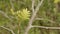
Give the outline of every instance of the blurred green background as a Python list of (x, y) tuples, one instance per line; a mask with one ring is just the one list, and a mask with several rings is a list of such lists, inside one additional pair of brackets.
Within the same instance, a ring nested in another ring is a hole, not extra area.
[[(14, 15), (12, 15), (10, 9), (13, 8), (15, 13), (16, 11), (21, 10), (23, 10), (21, 9), (26, 8), (30, 11), (31, 11), (31, 15), (32, 13), (32, 8), (31, 10), (32, 5), (32, 1), (30, 0), (0, 0), (0, 26), (6, 26), (4, 27), (8, 28), (12, 30), (17, 34), (18, 28), (18, 22), (21, 22), (17, 20), (19, 19), (16, 19)], [(59, 6), (60, 2), (58, 5), (58, 3), (56, 4), (55, 5), (54, 0), (44, 0), (44, 1), (37, 14), (37, 17), (35, 18), (44, 18), (46, 20), (35, 20), (32, 25), (42, 26), (55, 27), (60, 27), (60, 9), (59, 11), (60, 5)], [(36, 28), (32, 28), (31, 30), (30, 28), (29, 34), (60, 34), (60, 30), (54, 30), (48, 29)], [(22, 21), (20, 24), (20, 28), (19, 26), (20, 30), (20, 34), (24, 34), (25, 29), (28, 24), (28, 20), (24, 20), (26, 21)], [(5, 29), (0, 27), (0, 34), (12, 34), (12, 33)], [(40, 0), (35, 0), (35, 3), (34, 8), (35, 8)], [(50, 20), (54, 22), (47, 21), (49, 20)], [(6, 13), (6, 17), (5, 15)], [(2, 13), (3, 12), (5, 13)], [(47, 19), (48, 19), (48, 20), (47, 20)]]

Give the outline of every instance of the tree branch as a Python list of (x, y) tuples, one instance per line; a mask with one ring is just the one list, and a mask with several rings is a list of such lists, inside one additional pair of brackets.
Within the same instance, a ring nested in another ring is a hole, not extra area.
[(0, 10), (0, 13), (11, 21), (13, 20), (7, 15), (7, 14)]
[(33, 0), (32, 1), (32, 13), (34, 13), (34, 5), (35, 1)]
[[(14, 8), (14, 3), (13, 5), (12, 0), (10, 0), (10, 4), (12, 8), (13, 10)], [(13, 0), (13, 1), (14, 1), (15, 0)]]
[(31, 26), (34, 27), (46, 29), (60, 29), (60, 27), (52, 27), (40, 26)]
[[(35, 10), (34, 9), (34, 13), (32, 15), (31, 20), (30, 18), (29, 23), (25, 31), (25, 34), (28, 34), (28, 31), (31, 29), (32, 25), (33, 22), (35, 18), (37, 13), (43, 2), (43, 0), (40, 1), (42, 2), (39, 2)], [(36, 0), (34, 0), (34, 1), (35, 1)]]
[(54, 21), (49, 19), (39, 18), (34, 19), (37, 20), (46, 20), (52, 23), (57, 23)]
[(13, 32), (14, 31), (10, 29), (3, 26), (0, 27), (3, 28), (9, 31), (13, 34), (16, 34)]

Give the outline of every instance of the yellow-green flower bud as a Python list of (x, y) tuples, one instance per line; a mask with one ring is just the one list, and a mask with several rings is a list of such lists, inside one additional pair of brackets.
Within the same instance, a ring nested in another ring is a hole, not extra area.
[(17, 12), (18, 17), (25, 20), (25, 19), (29, 19), (30, 15), (30, 11), (26, 10), (28, 9), (23, 9), (21, 12), (20, 10), (18, 11)]

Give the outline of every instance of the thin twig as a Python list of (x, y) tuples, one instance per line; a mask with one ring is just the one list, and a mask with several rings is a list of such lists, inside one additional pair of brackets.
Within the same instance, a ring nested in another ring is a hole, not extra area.
[(60, 29), (60, 27), (52, 27), (40, 26), (31, 26), (34, 27), (46, 29)]
[(14, 8), (14, 3), (13, 5), (12, 0), (10, 0), (10, 4), (12, 8), (13, 10)]
[(3, 26), (0, 26), (3, 28), (9, 31), (13, 34), (16, 34), (13, 32), (14, 31), (10, 29)]
[(32, 1), (32, 13), (34, 13), (34, 5), (35, 1), (33, 0)]
[(41, 18), (37, 18), (34, 20), (44, 20), (48, 21), (52, 23), (57, 23), (54, 21), (49, 19)]
[[(32, 15), (31, 20), (30, 18), (29, 22), (27, 29), (26, 27), (25, 34), (28, 34), (28, 32), (30, 29), (34, 20), (37, 13), (39, 9), (43, 2), (43, 0), (40, 1), (42, 2), (39, 2), (33, 14)], [(34, 0), (34, 1), (35, 1), (36, 0)]]
[(13, 20), (4, 12), (0, 10), (0, 14), (1, 14), (7, 18), (11, 21)]

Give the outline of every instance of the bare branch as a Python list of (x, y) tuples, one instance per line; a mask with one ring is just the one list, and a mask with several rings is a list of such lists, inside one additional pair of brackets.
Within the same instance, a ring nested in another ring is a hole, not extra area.
[(3, 28), (9, 31), (13, 34), (16, 34), (13, 32), (14, 31), (10, 29), (3, 26), (0, 26)]
[(46, 20), (52, 23), (57, 23), (54, 21), (49, 19), (41, 18), (37, 18), (34, 20)]
[(40, 26), (31, 26), (34, 27), (46, 29), (60, 29), (60, 27), (52, 27)]
[(12, 0), (10, 0), (10, 4), (12, 8), (13, 10), (14, 8), (14, 3), (13, 5)]
[(31, 18), (29, 22), (30, 26), (34, 20), (35, 17), (37, 12), (38, 12), (40, 6), (42, 5), (43, 1), (43, 0), (37, 5), (37, 6), (34, 13)]
[(7, 15), (7, 14), (0, 10), (0, 13), (11, 21), (13, 20)]
[(32, 1), (32, 13), (34, 13), (34, 5), (35, 1), (33, 0)]
[(24, 34), (28, 34), (28, 32), (32, 27), (32, 25), (28, 25), (24, 33)]
[[(30, 18), (29, 22), (27, 29), (26, 27), (25, 34), (28, 34), (28, 32), (30, 29), (34, 20), (37, 13), (39, 9), (43, 2), (43, 0), (40, 1), (42, 2), (39, 2), (39, 3), (34, 11), (34, 13), (32, 15), (31, 20)], [(34, 0), (34, 1), (35, 1), (36, 0)]]

